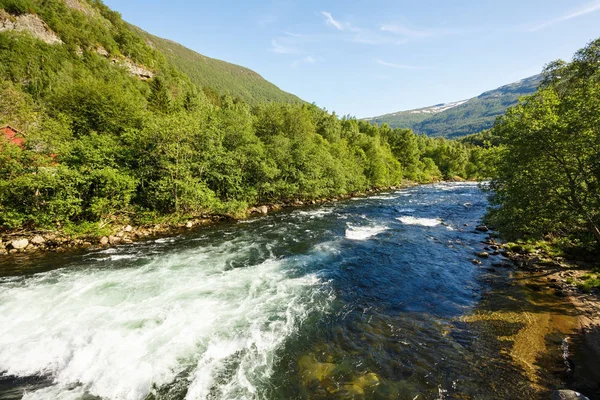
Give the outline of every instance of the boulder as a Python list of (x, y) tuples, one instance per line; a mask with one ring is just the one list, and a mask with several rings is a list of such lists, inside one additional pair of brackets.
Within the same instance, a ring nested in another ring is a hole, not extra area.
[(194, 225), (192, 221), (188, 221), (187, 223), (186, 221), (185, 227), (189, 229), (192, 228), (193, 228)]
[(489, 258), (489, 253), (488, 253), (484, 251), (482, 252), (475, 252), (475, 254), (477, 257), (484, 258)]
[(109, 238), (105, 236), (101, 238), (99, 242), (101, 244), (99, 245), (105, 246), (109, 244)]
[(480, 225), (475, 228), (477, 230), (475, 231), (484, 232), (488, 232), (489, 230), (490, 229), (486, 226), (484, 225)]
[(45, 239), (41, 236), (40, 235), (36, 235), (30, 240), (30, 244), (31, 243), (38, 246), (41, 245), (45, 243)]
[(112, 235), (108, 237), (109, 242), (111, 245), (115, 245), (121, 242), (123, 237), (115, 236)]
[(132, 232), (133, 228), (131, 225), (127, 225), (124, 229), (125, 232)]
[(268, 207), (264, 205), (263, 206), (259, 206), (258, 209), (261, 214), (266, 215), (268, 214)]
[(551, 398), (551, 400), (589, 400), (588, 398), (577, 392), (570, 390), (556, 390), (552, 393)]
[(24, 250), (29, 244), (29, 240), (27, 239), (17, 239), (19, 240), (14, 240), (9, 243), (9, 245), (12, 249), (17, 250)]

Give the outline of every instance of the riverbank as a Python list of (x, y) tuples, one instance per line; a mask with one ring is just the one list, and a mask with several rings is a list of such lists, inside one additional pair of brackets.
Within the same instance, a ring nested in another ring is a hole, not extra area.
[(285, 209), (331, 203), (352, 198), (366, 196), (382, 192), (416, 186), (420, 184), (412, 181), (404, 181), (398, 186), (389, 186), (369, 189), (363, 192), (357, 192), (331, 197), (306, 201), (298, 200), (253, 206), (238, 215), (204, 214), (164, 221), (155, 221), (151, 223), (140, 225), (131, 224), (126, 221), (116, 221), (96, 229), (92, 233), (74, 234), (69, 234), (62, 230), (22, 230), (4, 233), (0, 233), (0, 257), (15, 254), (49, 252), (61, 253), (79, 249), (107, 248), (123, 244), (129, 244), (150, 238), (178, 234), (198, 227), (207, 226), (227, 220), (241, 220), (249, 218), (264, 216)]
[[(572, 306), (572, 310), (565, 314), (575, 317), (575, 323), (564, 328), (567, 338), (563, 345), (565, 361), (568, 365), (568, 374), (562, 388), (556, 389), (573, 389), (592, 399), (600, 399), (600, 371), (599, 367), (600, 353), (600, 292), (586, 283), (593, 279), (593, 272), (598, 264), (590, 261), (572, 260), (556, 256), (543, 247), (532, 248), (511, 244), (498, 244), (502, 254), (511, 260), (515, 267), (512, 276), (516, 283), (526, 286), (533, 293), (547, 293), (563, 299)], [(544, 331), (544, 335), (549, 335), (551, 331)], [(531, 323), (539, 328), (539, 323)]]

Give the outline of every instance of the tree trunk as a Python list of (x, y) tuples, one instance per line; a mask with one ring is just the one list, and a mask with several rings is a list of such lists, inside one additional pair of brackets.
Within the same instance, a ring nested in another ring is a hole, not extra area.
[(589, 221), (589, 227), (595, 238), (599, 246), (600, 246), (600, 229), (590, 218)]

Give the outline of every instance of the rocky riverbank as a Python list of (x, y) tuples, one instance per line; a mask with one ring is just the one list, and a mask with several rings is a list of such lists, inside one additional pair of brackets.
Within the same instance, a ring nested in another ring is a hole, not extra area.
[[(589, 289), (583, 283), (590, 279), (591, 271), (598, 267), (597, 262), (591, 261), (571, 260), (551, 255), (547, 249), (501, 243), (491, 234), (482, 242), (487, 245), (486, 252), (476, 254), (477, 258), (472, 261), (479, 264), (478, 259), (487, 258), (493, 253), (502, 257), (492, 263), (493, 267), (511, 268), (512, 279), (520, 285), (524, 285), (533, 292), (552, 293), (570, 303), (573, 307), (572, 316), (576, 317), (576, 322), (565, 343), (564, 356), (568, 365), (569, 375), (564, 388), (558, 388), (552, 395), (551, 399), (600, 399), (600, 292), (596, 289)], [(477, 229), (482, 232), (486, 232), (488, 228), (482, 226)]]
[(241, 216), (206, 214), (187, 219), (183, 222), (171, 223), (159, 223), (139, 226), (135, 226), (127, 223), (115, 223), (108, 227), (103, 235), (69, 235), (62, 231), (37, 230), (0, 233), (0, 257), (20, 253), (55, 252), (59, 253), (82, 248), (88, 248), (109, 247), (124, 244), (130, 244), (136, 241), (153, 237), (169, 235), (227, 220), (243, 219), (264, 216), (284, 209), (336, 202), (341, 200), (373, 194), (384, 191), (400, 189), (417, 185), (417, 183), (406, 181), (400, 186), (393, 186), (370, 189), (364, 192), (359, 192), (316, 200), (304, 201), (298, 199), (290, 202), (269, 204), (250, 207)]

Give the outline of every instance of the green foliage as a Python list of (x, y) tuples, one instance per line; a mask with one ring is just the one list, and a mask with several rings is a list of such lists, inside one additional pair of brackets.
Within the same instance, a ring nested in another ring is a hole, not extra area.
[(544, 72), (542, 86), (537, 93), (524, 99), (519, 105), (509, 110), (491, 132), (501, 141), (491, 187), (494, 191), (493, 200), (497, 207), (490, 211), (490, 219), (507, 237), (577, 236), (587, 240), (595, 239), (600, 244), (600, 144), (600, 71), (598, 62), (600, 58), (600, 40), (596, 40), (577, 53), (571, 63), (555, 62), (548, 65)]
[(395, 128), (410, 128), (419, 134), (437, 137), (458, 138), (464, 136), (478, 133), (491, 128), (498, 117), (504, 114), (507, 109), (516, 104), (519, 98), (535, 92), (540, 83), (541, 78), (539, 75), (486, 92), (459, 105), (437, 113), (414, 112), (419, 110), (404, 111), (373, 118), (370, 122), (387, 124)]
[[(172, 43), (151, 38), (159, 51), (146, 44), (147, 35), (131, 27), (98, 0), (80, 1), (83, 11), (67, 8), (63, 0), (11, 1), (15, 9), (26, 3), (59, 34), (64, 44), (48, 45), (24, 33), (1, 32), (0, 42), (0, 120), (25, 130), (27, 139), (24, 149), (0, 139), (0, 229), (61, 227), (67, 233), (96, 235), (107, 231), (105, 227), (117, 222), (152, 223), (159, 221), (181, 222), (184, 218), (206, 214), (244, 215), (251, 205), (323, 198), (400, 184), (403, 178), (427, 182), (457, 175), (467, 178), (477, 175), (479, 162), (474, 145), (416, 136), (412, 131), (374, 125), (351, 118), (341, 118), (286, 94), (248, 70), (197, 55)], [(125, 57), (153, 69), (156, 76), (147, 80), (138, 79), (119, 64)], [(206, 75), (212, 84), (227, 75), (220, 85), (205, 86), (199, 77)], [(98, 44), (108, 51), (110, 57), (97, 53)], [(190, 70), (192, 62), (199, 65), (198, 70)], [(0, 0), (2, 7), (10, 0)]]

